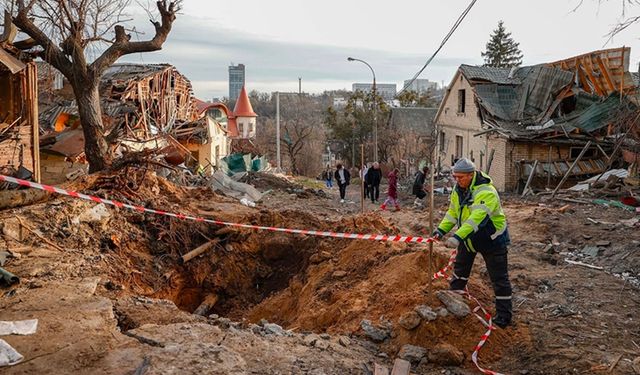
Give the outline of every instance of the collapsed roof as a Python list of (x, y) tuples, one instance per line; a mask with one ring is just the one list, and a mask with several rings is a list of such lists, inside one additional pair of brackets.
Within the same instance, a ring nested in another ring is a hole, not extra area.
[(553, 63), (515, 68), (501, 68), (460, 65), (459, 72), (473, 85), (483, 127), (511, 139), (535, 139), (555, 133), (567, 136), (572, 132), (593, 133), (612, 123), (620, 112), (637, 108), (629, 98), (636, 93), (636, 85), (625, 67), (624, 56), (629, 53), (629, 48), (598, 51)]

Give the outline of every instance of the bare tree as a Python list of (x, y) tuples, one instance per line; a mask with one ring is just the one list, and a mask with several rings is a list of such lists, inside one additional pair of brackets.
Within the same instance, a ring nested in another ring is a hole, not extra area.
[[(151, 39), (144, 41), (133, 41), (122, 23), (127, 22), (125, 12), (131, 0), (9, 0), (4, 3), (5, 11), (11, 12), (13, 23), (31, 39), (22, 45), (40, 47), (36, 50), (40, 57), (60, 71), (68, 80), (74, 93), (85, 138), (85, 152), (92, 173), (110, 167), (112, 157), (108, 144), (105, 138), (99, 94), (100, 80), (106, 69), (121, 57), (128, 54), (160, 50), (170, 32), (180, 6), (180, 0), (168, 2), (164, 0), (156, 2), (160, 20), (151, 20), (156, 32)], [(88, 58), (91, 52), (99, 51), (103, 52), (92, 61)], [(113, 37), (108, 36), (113, 32)]]

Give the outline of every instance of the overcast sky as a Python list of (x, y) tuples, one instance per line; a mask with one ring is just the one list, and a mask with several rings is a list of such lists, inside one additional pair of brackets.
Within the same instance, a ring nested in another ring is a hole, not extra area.
[[(196, 96), (205, 99), (228, 96), (228, 64), (246, 64), (246, 89), (268, 92), (298, 90), (298, 77), (302, 78), (303, 91), (313, 93), (336, 89), (350, 89), (353, 82), (371, 82), (371, 73), (364, 64), (346, 61), (348, 55), (365, 60), (374, 67), (378, 83), (397, 83), (400, 90), (403, 81), (412, 77), (435, 50), (456, 19), (470, 2), (466, 0), (394, 0), (332, 0), (314, 1), (292, 0), (237, 0), (231, 1), (185, 0), (182, 14), (178, 16), (168, 40), (160, 52), (127, 56), (126, 61), (147, 63), (166, 62), (174, 65), (192, 81)], [(598, 49), (628, 46), (632, 48), (631, 70), (638, 71), (640, 24), (618, 35), (608, 44), (606, 35), (621, 16), (620, 0), (610, 0), (600, 7), (597, 0), (584, 0), (584, 4), (574, 12), (579, 0), (479, 0), (445, 47), (420, 77), (448, 84), (459, 64), (482, 64), (481, 52), (498, 22), (502, 19), (524, 54), (524, 64), (534, 64), (557, 60)], [(629, 15), (640, 15), (640, 7), (627, 10)], [(146, 22), (136, 27), (146, 27)]]

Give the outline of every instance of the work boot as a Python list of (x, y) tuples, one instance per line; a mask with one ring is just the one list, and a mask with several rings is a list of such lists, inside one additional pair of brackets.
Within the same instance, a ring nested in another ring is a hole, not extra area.
[(494, 324), (502, 329), (506, 328), (507, 326), (511, 325), (511, 321), (506, 318), (499, 316), (493, 320), (493, 322)]
[(381, 210), (384, 211), (386, 210), (386, 205), (384, 204), (383, 203), (380, 207)]
[(400, 211), (400, 207), (399, 206), (395, 206), (395, 210), (396, 212)]

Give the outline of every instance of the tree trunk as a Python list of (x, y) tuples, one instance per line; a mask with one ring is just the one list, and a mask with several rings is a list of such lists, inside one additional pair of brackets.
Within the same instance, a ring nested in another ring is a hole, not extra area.
[(98, 87), (98, 83), (84, 82), (80, 82), (73, 86), (76, 99), (80, 121), (83, 130), (85, 141), (85, 154), (89, 164), (89, 174), (106, 169), (111, 165), (111, 156), (108, 145), (104, 137), (104, 133)]

